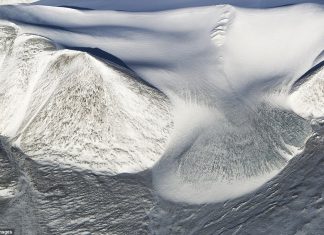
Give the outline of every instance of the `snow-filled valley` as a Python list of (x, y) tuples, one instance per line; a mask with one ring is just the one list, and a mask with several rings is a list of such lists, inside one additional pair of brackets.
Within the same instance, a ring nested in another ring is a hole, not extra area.
[[(155, 4), (145, 0), (135, 3), (127, 0), (106, 2), (102, 0), (87, 1), (43, 0), (32, 4), (0, 5), (0, 133), (2, 137), (1, 160), (2, 165), (0, 188), (0, 229), (9, 225), (19, 234), (280, 234), (319, 234), (323, 230), (322, 184), (317, 182), (322, 178), (324, 97), (323, 69), (324, 49), (324, 7), (321, 1), (278, 1), (195, 1), (159, 1)], [(59, 212), (59, 208), (64, 208), (66, 214)]]

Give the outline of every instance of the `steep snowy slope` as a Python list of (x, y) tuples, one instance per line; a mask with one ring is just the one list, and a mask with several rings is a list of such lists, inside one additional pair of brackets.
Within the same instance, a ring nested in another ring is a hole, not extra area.
[[(13, 228), (18, 235), (102, 234), (221, 235), (243, 234), (252, 235), (319, 235), (323, 233), (324, 141), (324, 2), (319, 0), (102, 0), (43, 0), (30, 5), (0, 6), (0, 228)], [(285, 5), (305, 2), (320, 3), (310, 4)], [(233, 5), (214, 5), (226, 2)]]
[[(235, 197), (257, 188), (282, 170), (290, 159), (303, 149), (305, 142), (312, 132), (309, 121), (295, 108), (299, 99), (291, 99), (293, 84), (307, 71), (323, 59), (324, 15), (323, 5), (305, 4), (267, 9), (249, 9), (223, 5), (177, 9), (178, 1), (174, 3), (172, 10), (168, 11), (131, 13), (106, 10), (95, 11), (79, 10), (63, 7), (37, 6), (5, 6), (0, 8), (1, 18), (12, 21), (19, 25), (22, 33), (32, 33), (49, 38), (62, 46), (82, 48), (86, 50), (97, 48), (118, 57), (148, 83), (156, 87), (167, 95), (174, 107), (175, 123), (174, 132), (168, 145), (160, 148), (159, 153), (164, 155), (154, 168), (153, 175), (155, 187), (159, 193), (168, 199), (193, 203), (217, 201)], [(27, 120), (25, 128), (19, 130), (17, 142), (26, 147), (32, 143), (24, 140), (33, 136), (49, 138), (46, 133), (31, 132), (24, 134), (32, 125)], [(82, 54), (78, 56), (69, 55), (76, 61), (88, 61), (93, 75), (85, 82), (98, 79), (101, 66)], [(45, 84), (40, 83), (36, 87), (40, 95), (49, 93), (41, 90), (52, 89)], [(95, 1), (90, 4), (101, 9), (112, 9), (114, 5), (106, 4), (107, 8), (101, 7), (102, 1)], [(101, 128), (106, 128), (105, 124), (96, 123), (92, 126), (94, 133)], [(87, 98), (96, 111), (96, 105), (105, 105)], [(88, 66), (83, 67), (75, 73), (88, 73)], [(58, 101), (49, 99), (48, 104), (55, 108)], [(74, 89), (67, 84), (61, 83), (65, 90)], [(67, 62), (70, 71), (75, 71), (75, 66)], [(39, 119), (49, 115), (39, 112)], [(55, 73), (50, 66), (46, 66), (51, 74)], [(76, 144), (76, 149), (70, 148), (76, 153), (80, 151)], [(53, 95), (62, 93), (62, 91), (54, 90)], [(69, 117), (63, 116), (62, 120), (66, 123)], [(37, 108), (40, 103), (31, 100)], [(263, 7), (267, 7), (266, 2), (261, 1)], [(69, 132), (64, 138), (72, 137)], [(163, 113), (158, 119), (164, 119)], [(37, 118), (31, 118), (38, 124)], [(56, 141), (56, 135), (50, 138)], [(125, 110), (132, 108), (125, 105)], [(273, 4), (284, 4), (278, 1)]]
[(85, 53), (67, 50), (56, 50), (55, 45), (47, 39), (39, 36), (18, 33), (19, 29), (11, 25), (2, 25), (0, 29), (2, 44), (1, 53), (3, 60), (0, 72), (1, 83), (0, 92), (0, 128), (1, 134), (10, 137), (29, 155), (36, 159), (59, 163), (116, 174), (116, 173), (140, 171), (152, 166), (159, 158), (164, 148), (171, 125), (170, 113), (168, 100), (156, 90), (141, 83), (115, 67), (101, 62)]
[(235, 234), (264, 235), (294, 235), (298, 234), (317, 235), (321, 234), (324, 229), (323, 221), (324, 217), (323, 209), (324, 205), (323, 197), (324, 151), (323, 126), (321, 130), (322, 135), (314, 135), (308, 141), (304, 152), (292, 159), (282, 171), (270, 181), (254, 192), (235, 199), (219, 203), (211, 203), (200, 205), (192, 205), (184, 203), (175, 203), (164, 200), (158, 200), (154, 208), (150, 213), (153, 234), (183, 234), (198, 235), (202, 234), (211, 235), (231, 235)]
[(289, 102), (291, 103), (293, 110), (301, 116), (307, 119), (316, 119), (324, 117), (324, 70), (323, 66), (320, 67), (310, 75), (303, 77), (300, 82), (296, 84), (297, 86), (292, 93), (289, 98)]

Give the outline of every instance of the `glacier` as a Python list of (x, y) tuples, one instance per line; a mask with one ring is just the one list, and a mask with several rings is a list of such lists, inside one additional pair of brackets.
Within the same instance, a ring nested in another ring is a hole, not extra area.
[[(134, 158), (147, 150), (138, 148), (132, 157), (131, 151), (111, 153), (109, 149), (117, 149), (125, 136), (116, 139), (116, 146), (98, 146), (95, 139), (82, 144), (81, 137), (75, 136), (75, 143), (64, 140), (75, 131), (68, 130), (59, 144), (52, 144), (50, 152), (43, 142), (47, 139), (56, 139), (55, 127), (44, 136), (45, 132), (35, 126), (38, 131), (20, 135), (30, 141), (21, 142), (20, 137), (16, 137), (18, 145), (27, 151), (42, 158), (52, 152), (46, 159), (74, 164), (72, 158), (81, 157), (83, 152), (85, 157), (79, 160), (84, 165), (96, 164), (92, 168), (109, 167), (111, 173), (126, 172), (133, 172), (153, 167), (153, 180), (159, 194), (170, 199), (197, 203), (217, 201), (237, 196), (257, 188), (278, 173), (296, 153), (302, 151), (305, 141), (312, 133), (310, 124), (294, 107), (300, 102), (298, 98), (291, 98), (299, 93), (290, 94), (293, 84), (307, 71), (321, 61), (323, 48), (323, 6), (314, 4), (304, 4), (266, 9), (256, 9), (240, 8), (228, 5), (207, 6), (146, 13), (131, 13), (106, 10), (102, 11), (84, 11), (63, 7), (55, 7), (35, 5), (2, 6), (0, 11), (4, 20), (13, 22), (20, 27), (20, 33), (38, 35), (50, 39), (63, 48), (98, 48), (119, 58), (140, 78), (166, 95), (172, 104), (175, 125), (170, 137), (156, 129), (156, 140), (160, 138), (169, 139), (168, 143), (155, 153), (156, 157), (149, 156), (155, 151), (153, 140), (145, 158)], [(99, 124), (102, 115), (98, 115), (99, 120), (92, 117), (93, 126), (81, 130), (86, 133), (79, 135), (100, 136), (96, 131), (108, 128), (108, 124)], [(144, 124), (140, 128), (144, 133), (154, 131), (155, 127)], [(151, 158), (145, 167), (131, 167), (146, 158)], [(40, 117), (37, 125), (42, 125), (43, 119), (51, 120), (55, 117)], [(132, 141), (141, 141), (141, 137), (134, 135), (130, 132)], [(94, 158), (99, 154), (99, 158), (92, 162), (88, 162), (89, 153)], [(61, 153), (67, 153), (71, 156), (62, 161)], [(113, 137), (107, 135), (103, 141), (107, 144)], [(162, 129), (169, 125), (166, 121), (160, 125)], [(96, 65), (93, 70), (100, 71), (102, 66)], [(93, 110), (103, 110), (104, 103)], [(54, 104), (49, 104), (51, 110), (58, 108)], [(109, 154), (114, 161), (104, 160)], [(58, 18), (57, 14), (66, 14), (64, 18)], [(135, 120), (140, 118), (134, 109)], [(134, 105), (129, 105), (123, 110), (129, 110)], [(125, 146), (135, 146), (126, 141)], [(99, 101), (93, 101), (93, 105), (99, 105)], [(42, 139), (39, 143), (35, 142), (35, 138)], [(40, 89), (49, 89), (46, 84)], [(92, 142), (90, 148), (83, 148)], [(67, 121), (57, 119), (57, 123)], [(70, 106), (64, 107), (73, 112)], [(92, 90), (102, 89), (94, 86)], [(67, 113), (65, 120), (70, 119)], [(245, 185), (238, 188), (234, 185)], [(79, 127), (71, 122), (71, 126)], [(280, 55), (285, 50), (285, 56)], [(49, 115), (44, 111), (43, 116)], [(29, 124), (22, 124), (32, 128)], [(40, 106), (36, 103), (31, 106)]]
[[(323, 67), (324, 9), (321, 1), (208, 1), (160, 1), (155, 4), (150, 1), (141, 0), (136, 3), (127, 0), (106, 2), (101, 0), (88, 1), (43, 0), (30, 4), (0, 6), (0, 131), (3, 148), (1, 161), (8, 169), (1, 170), (12, 177), (11, 183), (0, 187), (0, 196), (9, 202), (18, 198), (15, 192), (26, 196), (15, 206), (4, 211), (1, 218), (12, 226), (20, 223), (19, 231), (28, 226), (31, 234), (129, 234), (133, 230), (137, 234), (318, 234), (322, 231), (322, 185), (316, 182), (321, 176), (323, 133)], [(75, 200), (90, 211), (86, 216), (72, 205)], [(41, 181), (51, 181), (48, 172), (60, 183), (52, 182), (53, 186), (47, 186)], [(70, 218), (66, 220), (65, 215), (53, 208), (65, 207)], [(95, 218), (100, 213), (92, 199), (102, 207), (103, 217)], [(71, 184), (80, 184), (83, 188), (78, 196), (78, 187), (69, 189)], [(28, 215), (21, 215), (22, 209), (31, 214), (31, 220), (24, 219)], [(44, 225), (48, 218), (53, 219), (49, 225)], [(59, 201), (50, 201), (51, 196)]]

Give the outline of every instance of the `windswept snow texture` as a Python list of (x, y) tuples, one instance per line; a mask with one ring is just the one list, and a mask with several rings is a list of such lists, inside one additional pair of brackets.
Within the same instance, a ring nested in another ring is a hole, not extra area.
[(39, 0), (34, 4), (57, 6), (69, 7), (83, 9), (111, 10), (130, 11), (157, 11), (175, 9), (192, 7), (207, 6), (217, 5), (224, 4), (229, 4), (242, 7), (258, 8), (262, 8), (277, 7), (301, 3), (323, 3), (322, 0), (258, 0), (163, 0), (159, 1), (143, 0), (109, 0), (108, 4), (106, 0), (79, 0), (75, 1), (67, 0)]
[(323, 66), (313, 72), (313, 74), (303, 78), (303, 80), (299, 81), (303, 84), (297, 84), (298, 86), (290, 96), (289, 99), (293, 108), (294, 112), (307, 119), (318, 119), (324, 117), (324, 70)]
[(0, 145), (0, 193), (0, 227), (9, 228), (14, 228), (16, 235), (36, 234), (49, 235), (74, 234), (88, 234), (101, 235), (114, 234), (118, 235), (131, 234), (183, 235), (229, 235), (238, 234), (261, 235), (294, 235), (299, 234), (320, 235), (324, 229), (323, 196), (324, 179), (324, 140), (323, 135), (324, 131), (323, 126), (317, 134), (310, 138), (303, 153), (291, 160), (283, 171), (255, 192), (240, 197), (236, 199), (218, 203), (210, 203), (199, 205), (192, 205), (185, 203), (176, 203), (164, 200), (155, 195), (151, 185), (149, 172), (138, 174), (125, 174), (112, 176), (63, 167), (62, 165), (40, 164), (9, 145), (3, 139)]
[(165, 235), (169, 234), (212, 235), (231, 235), (236, 234), (241, 235), (300, 235), (304, 234), (311, 235), (318, 235), (323, 233), (324, 229), (324, 215), (323, 211), (324, 205), (323, 194), (324, 180), (323, 182), (324, 168), (324, 140), (323, 136), (324, 130), (322, 125), (321, 131), (321, 135), (316, 134), (310, 138), (306, 145), (305, 151), (290, 161), (286, 167), (275, 177), (256, 191), (238, 198), (220, 203), (211, 203), (200, 205), (193, 205), (182, 203), (175, 203), (163, 200), (158, 200), (150, 214), (153, 234), (161, 234)]
[[(119, 125), (115, 123), (126, 116), (115, 114), (107, 118), (110, 122), (101, 121), (102, 115), (95, 113), (119, 102), (109, 100), (119, 99), (122, 112), (132, 110), (132, 116), (126, 115), (127, 120), (136, 122), (134, 133), (127, 131), (132, 141), (126, 141), (125, 146), (133, 146), (137, 152), (154, 153), (154, 159), (162, 158), (153, 167), (153, 183), (157, 192), (166, 199), (190, 203), (202, 203), (220, 201), (237, 197), (244, 193), (255, 190), (282, 170), (291, 158), (304, 149), (305, 142), (312, 133), (310, 122), (322, 97), (322, 85), (313, 79), (296, 89), (296, 82), (305, 72), (322, 61), (324, 45), (324, 5), (304, 4), (266, 9), (239, 8), (231, 5), (208, 6), (215, 1), (197, 3), (192, 1), (161, 1), (154, 10), (152, 2), (142, 9), (131, 8), (132, 2), (123, 0), (126, 11), (113, 11), (104, 9), (118, 9), (116, 0), (109, 3), (102, 1), (78, 1), (74, 6), (100, 10), (80, 10), (64, 7), (38, 6), (4, 6), (0, 8), (1, 19), (14, 22), (21, 27), (20, 35), (33, 34), (48, 38), (60, 45), (77, 48), (96, 48), (118, 57), (141, 78), (167, 95), (173, 105), (174, 130), (167, 145), (163, 145), (168, 137), (163, 131), (170, 121), (167, 100), (161, 95), (151, 95), (147, 104), (139, 92), (131, 92), (126, 77), (107, 84), (102, 76), (109, 73), (112, 80), (118, 76), (100, 62), (82, 53), (65, 51), (44, 53), (55, 53), (53, 61), (45, 66), (45, 72), (39, 74), (32, 93), (27, 92), (32, 107), (44, 107), (39, 111), (26, 112), (27, 121), (19, 120), (17, 112), (8, 111), (6, 115), (24, 128), (2, 129), (5, 135), (17, 133), (16, 143), (41, 158), (49, 152), (60, 154), (54, 158), (57, 162), (67, 150), (72, 157), (61, 160), (67, 162), (83, 153), (94, 158), (99, 154), (103, 160), (111, 148), (97, 144), (97, 135), (108, 144), (112, 136), (97, 134), (98, 130), (108, 133)], [(75, 131), (82, 122), (71, 121), (65, 110), (70, 110), (79, 117), (84, 117), (85, 109), (90, 109), (94, 122), (82, 132), (80, 139), (64, 129), (65, 123), (70, 123)], [(139, 161), (131, 155), (132, 151), (125, 153), (117, 148), (114, 157), (105, 167), (125, 170), (125, 162), (121, 159), (131, 159), (132, 165)], [(260, 8), (286, 5), (297, 1), (247, 1), (244, 6)], [(87, 89), (82, 90), (86, 95), (87, 106), (75, 111), (75, 106), (70, 104), (75, 99), (82, 99), (76, 95), (83, 85), (87, 83)], [(37, 152), (44, 140), (51, 139), (50, 151)], [(302, 90), (303, 86), (320, 87), (312, 95)], [(142, 142), (139, 134), (143, 129), (152, 132), (154, 137), (146, 136)], [(25, 94), (18, 85), (13, 85), (12, 93)], [(59, 149), (55, 149), (58, 133), (63, 133)], [(61, 73), (74, 73), (62, 82), (59, 78)], [(148, 112), (144, 109), (152, 100), (156, 100), (152, 109)], [(51, 94), (45, 106), (41, 103), (44, 95)], [(108, 116), (117, 111), (113, 108), (103, 114)], [(133, 11), (167, 10), (173, 10), (152, 12), (126, 12)], [(59, 118), (50, 111), (59, 109)], [(16, 96), (13, 100), (5, 98), (14, 103), (21, 99)], [(56, 123), (50, 127), (43, 124), (44, 120), (48, 123)], [(122, 136), (114, 144), (127, 140)], [(73, 146), (69, 145), (69, 138), (75, 139)], [(129, 99), (125, 99), (126, 94), (135, 94)], [(67, 6), (67, 1), (55, 2)], [(145, 166), (153, 166), (153, 159)], [(64, 66), (60, 66), (58, 61), (64, 61)], [(10, 109), (15, 106), (5, 104)], [(127, 88), (125, 93), (117, 94)], [(102, 164), (99, 160), (92, 163)], [(312, 108), (308, 109), (310, 100)], [(37, 60), (40, 64), (45, 60)], [(81, 62), (84, 66), (76, 66)], [(62, 130), (57, 131), (55, 125)]]
[(171, 127), (169, 104), (165, 96), (153, 89), (136, 81), (129, 75), (84, 53), (67, 50), (57, 50), (52, 42), (42, 37), (28, 34), (20, 34), (18, 28), (8, 25), (1, 25), (0, 30), (3, 35), (1, 52), (2, 64), (0, 74), (1, 81), (0, 94), (0, 130), (2, 134), (9, 137), (30, 156), (35, 159), (66, 164), (96, 171), (103, 171), (113, 174), (117, 173), (142, 171), (150, 167), (158, 160), (162, 153)]

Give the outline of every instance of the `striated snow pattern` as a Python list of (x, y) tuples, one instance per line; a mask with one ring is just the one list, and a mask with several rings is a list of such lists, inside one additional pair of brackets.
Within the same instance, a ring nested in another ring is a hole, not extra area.
[(289, 98), (289, 102), (290, 102), (294, 111), (301, 116), (307, 119), (315, 119), (324, 117), (324, 70), (323, 66), (316, 70), (313, 74), (303, 78), (302, 83), (298, 87), (294, 89)]
[(55, 45), (46, 38), (27, 34), (17, 34), (18, 29), (11, 26), (2, 25), (0, 33), (8, 35), (4, 37), (5, 43), (1, 51), (4, 58), (0, 75), (1, 80), (0, 103), (1, 108), (0, 119), (0, 130), (2, 134), (11, 137), (16, 144), (29, 155), (35, 159), (71, 165), (83, 168), (108, 172), (112, 174), (145, 170), (153, 165), (159, 158), (165, 146), (172, 124), (170, 116), (170, 106), (167, 98), (156, 90), (137, 81), (129, 75), (119, 69), (104, 63), (85, 53), (68, 50), (56, 50)]
[[(0, 228), (14, 228), (17, 235), (52, 234), (122, 234), (188, 234), (319, 235), (324, 231), (323, 223), (324, 127), (323, 100), (324, 96), (323, 67), (324, 7), (319, 4), (304, 4), (266, 9), (253, 9), (306, 1), (302, 0), (268, 1), (205, 0), (199, 1), (186, 0), (172, 1), (127, 0), (109, 1), (99, 0), (87, 1), (45, 0), (33, 5), (1, 6), (0, 13), (0, 47)], [(223, 2), (246, 7), (242, 8), (227, 5), (207, 6)], [(36, 5), (48, 3), (57, 7)]]
[[(21, 31), (13, 43), (12, 56), (9, 51), (5, 59), (3, 98), (2, 134), (11, 137), (11, 141), (34, 159), (43, 160), (77, 166), (82, 169), (105, 170), (111, 173), (132, 172), (152, 168), (153, 185), (159, 195), (170, 200), (191, 203), (203, 203), (227, 200), (255, 190), (280, 172), (298, 152), (302, 151), (308, 137), (312, 134), (311, 121), (297, 110), (299, 99), (292, 99), (302, 88), (291, 92), (292, 85), (307, 71), (321, 60), (323, 53), (323, 6), (314, 4), (304, 4), (266, 9), (240, 8), (228, 5), (207, 6), (196, 7), (154, 12), (136, 12), (103, 10), (99, 11), (66, 6), (56, 7), (37, 5), (2, 6), (0, 10), (1, 18), (19, 25)], [(30, 54), (30, 61), (10, 59), (18, 57), (20, 45), (33, 36), (52, 44), (50, 40), (33, 35), (41, 35), (54, 41), (60, 47), (96, 52), (103, 59), (117, 57), (141, 79), (163, 92), (166, 96), (126, 76), (123, 69), (108, 66), (85, 53), (66, 50), (57, 50), (48, 46), (34, 48), (27, 43), (24, 47)], [(175, 126), (166, 145), (172, 118)], [(143, 86), (147, 92), (141, 92)]]
[(223, 5), (224, 11), (220, 14), (220, 18), (216, 24), (214, 28), (211, 32), (211, 37), (214, 42), (217, 46), (221, 46), (224, 44), (226, 36), (226, 33), (231, 22), (235, 16), (235, 11), (232, 6), (226, 5), (224, 7)]

